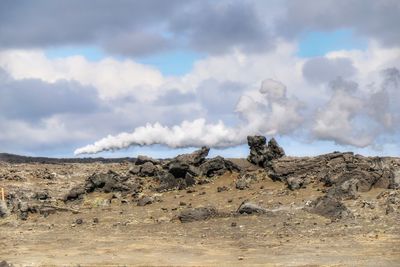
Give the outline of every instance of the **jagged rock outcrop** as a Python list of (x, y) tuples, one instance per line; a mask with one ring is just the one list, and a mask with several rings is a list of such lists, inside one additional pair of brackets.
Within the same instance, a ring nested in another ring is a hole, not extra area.
[(252, 163), (261, 167), (267, 167), (271, 160), (280, 158), (285, 156), (285, 152), (278, 144), (273, 137), (266, 145), (266, 138), (263, 136), (248, 136), (247, 138), (250, 149), (250, 154), (248, 157), (248, 161)]
[(286, 183), (290, 189), (297, 189), (305, 186), (310, 183), (316, 183), (321, 182), (326, 186), (334, 188), (330, 192), (331, 195), (336, 195), (343, 199), (350, 198), (354, 198), (357, 192), (364, 192), (369, 191), (372, 187), (387, 188), (399, 188), (400, 172), (400, 163), (399, 159), (391, 158), (367, 157), (356, 155), (350, 152), (346, 153), (336, 152), (315, 157), (285, 157), (271, 161), (268, 170), (269, 175), (272, 179), (281, 181)]

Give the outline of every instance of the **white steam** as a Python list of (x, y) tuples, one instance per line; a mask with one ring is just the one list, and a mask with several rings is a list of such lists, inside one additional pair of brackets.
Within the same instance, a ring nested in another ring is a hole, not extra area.
[(164, 126), (159, 123), (138, 127), (131, 133), (122, 133), (115, 136), (110, 135), (90, 145), (75, 150), (75, 155), (84, 154), (92, 154), (110, 150), (116, 150), (126, 148), (132, 146), (137, 146), (158, 144), (165, 145), (172, 148), (187, 147), (196, 147), (205, 146), (222, 148), (242, 144), (246, 141), (246, 136), (253, 134), (263, 134), (270, 135), (289, 132), (295, 129), (303, 121), (298, 112), (301, 107), (300, 102), (293, 98), (288, 98), (286, 94), (286, 86), (279, 82), (270, 79), (263, 82), (260, 90), (251, 92), (241, 97), (235, 109), (242, 121), (239, 125), (232, 127), (225, 125), (221, 120), (217, 123), (207, 123), (204, 118), (200, 118), (193, 121), (184, 121), (179, 125), (168, 127)]

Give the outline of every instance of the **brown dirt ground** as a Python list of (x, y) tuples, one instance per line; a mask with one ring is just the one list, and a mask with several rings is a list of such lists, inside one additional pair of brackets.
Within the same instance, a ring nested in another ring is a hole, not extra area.
[[(161, 201), (141, 208), (134, 203), (123, 203), (111, 194), (95, 193), (87, 195), (81, 204), (77, 203), (68, 208), (77, 209), (80, 213), (60, 212), (45, 217), (32, 213), (27, 221), (18, 220), (15, 215), (0, 220), (0, 259), (18, 266), (211, 266), (400, 266), (400, 214), (386, 215), (375, 197), (384, 190), (376, 189), (362, 194), (360, 199), (345, 201), (346, 206), (356, 214), (355, 218), (332, 222), (328, 219), (302, 210), (306, 201), (314, 199), (322, 194), (318, 185), (311, 185), (304, 189), (289, 192), (282, 183), (271, 181), (268, 177), (260, 178), (246, 190), (236, 190), (234, 184), (237, 174), (226, 174), (207, 184), (194, 186), (194, 192), (189, 193), (185, 190), (157, 194)], [(111, 169), (124, 173), (129, 169), (129, 164), (61, 164), (55, 165), (33, 164), (0, 164), (1, 170), (11, 170), (23, 177), (22, 181), (0, 180), (0, 186), (7, 189), (16, 188), (33, 190), (47, 188), (55, 198), (61, 197), (74, 185), (83, 181), (92, 171), (104, 171)], [(244, 200), (249, 200), (275, 212), (272, 216), (264, 215), (234, 216), (189, 223), (181, 223), (176, 218), (180, 211), (187, 208), (190, 203), (192, 207), (212, 205), (224, 212), (235, 211)], [(45, 180), (31, 174), (44, 168), (57, 174), (55, 180)], [(360, 207), (363, 200), (377, 203), (374, 209)], [(217, 193), (217, 186), (227, 186), (230, 190)], [(83, 219), (83, 224), (75, 224), (77, 218)], [(53, 205), (64, 205), (60, 200)], [(93, 218), (98, 218), (99, 223), (93, 223)], [(146, 194), (157, 195), (154, 191)]]

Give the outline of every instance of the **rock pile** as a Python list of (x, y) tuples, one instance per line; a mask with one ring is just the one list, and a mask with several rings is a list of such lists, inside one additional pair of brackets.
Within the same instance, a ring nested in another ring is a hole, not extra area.
[(221, 175), (226, 172), (240, 171), (240, 168), (230, 161), (221, 157), (217, 157), (210, 159), (206, 159), (210, 149), (206, 147), (202, 148), (193, 152), (194, 153), (180, 155), (170, 160), (157, 160), (144, 156), (139, 156), (126, 175), (121, 175), (110, 170), (106, 173), (95, 173), (88, 177), (84, 184), (73, 187), (64, 197), (64, 201), (69, 201), (79, 199), (86, 193), (97, 192), (119, 192), (136, 195), (142, 191), (143, 179), (154, 177), (154, 180), (148, 180), (148, 182), (156, 182), (156, 191), (165, 191), (177, 189), (184, 189), (197, 183), (200, 177), (209, 178), (217, 175)]
[(140, 186), (133, 180), (129, 180), (127, 176), (122, 176), (115, 172), (110, 170), (105, 173), (95, 173), (87, 178), (85, 184), (76, 186), (71, 189), (64, 197), (64, 201), (69, 201), (78, 199), (82, 198), (83, 194), (94, 192), (94, 191), (108, 193), (113, 192), (117, 192), (134, 193), (140, 191)]
[(240, 168), (233, 163), (221, 157), (217, 157), (210, 159), (206, 159), (210, 149), (206, 147), (202, 147), (202, 148), (190, 154), (179, 155), (163, 165), (157, 176), (160, 183), (158, 190), (161, 191), (176, 189), (183, 189), (196, 184), (198, 177), (204, 177), (209, 178), (214, 176), (221, 175), (226, 172), (240, 171)]

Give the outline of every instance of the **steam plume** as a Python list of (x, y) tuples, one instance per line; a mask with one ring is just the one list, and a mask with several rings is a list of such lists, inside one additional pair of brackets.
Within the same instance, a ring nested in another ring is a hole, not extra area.
[(242, 120), (240, 124), (234, 127), (227, 126), (221, 120), (217, 123), (207, 123), (204, 118), (200, 118), (193, 121), (184, 121), (179, 125), (168, 127), (161, 125), (160, 123), (150, 124), (136, 128), (132, 133), (122, 133), (115, 136), (110, 135), (92, 144), (78, 149), (74, 152), (76, 155), (83, 154), (92, 154), (110, 150), (115, 150), (135, 146), (159, 144), (174, 148), (185, 147), (194, 147), (207, 146), (220, 148), (233, 146), (241, 144), (246, 141), (246, 136), (252, 134), (276, 134), (289, 132), (296, 128), (302, 120), (298, 114), (298, 110), (301, 106), (299, 102), (295, 99), (289, 99), (286, 94), (286, 86), (279, 82), (270, 79), (263, 82), (260, 90), (252, 92), (241, 97), (236, 108), (237, 113)]

